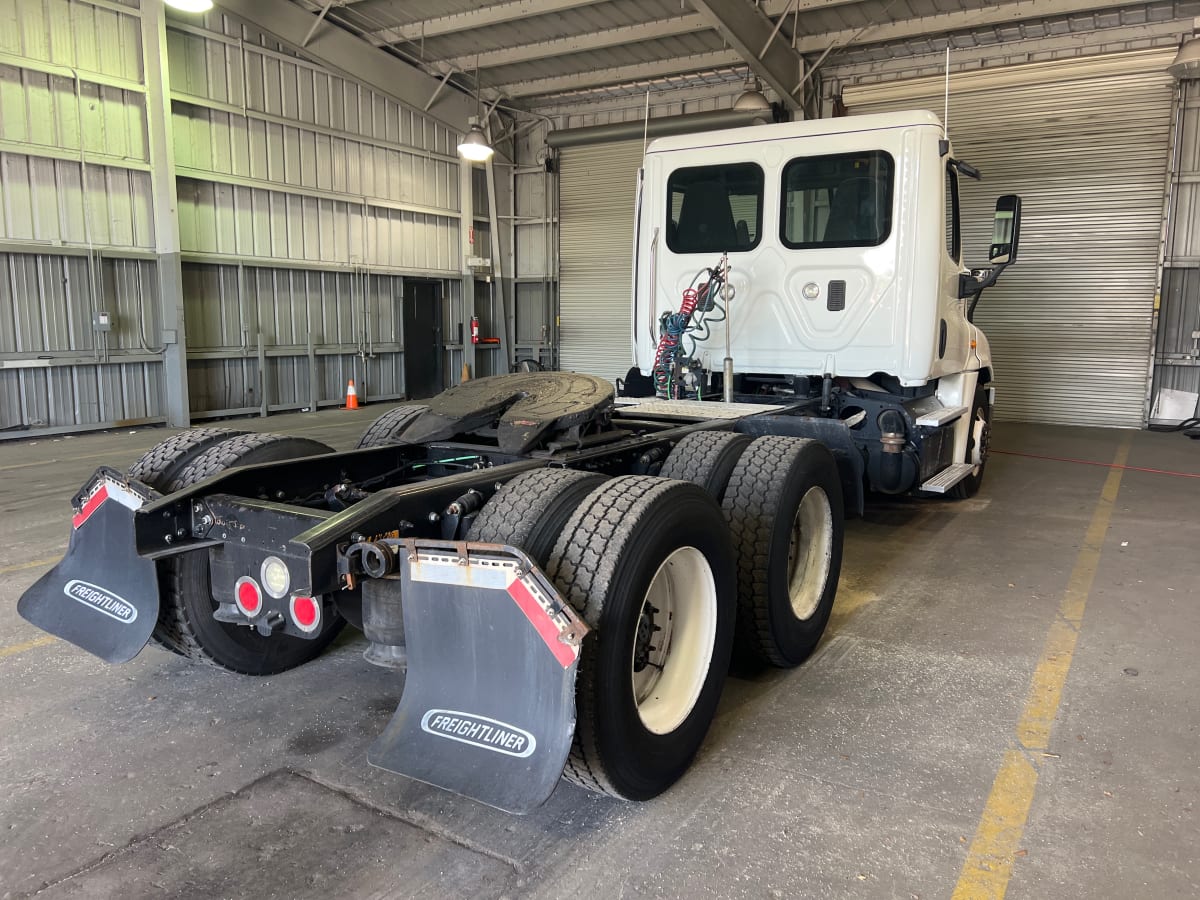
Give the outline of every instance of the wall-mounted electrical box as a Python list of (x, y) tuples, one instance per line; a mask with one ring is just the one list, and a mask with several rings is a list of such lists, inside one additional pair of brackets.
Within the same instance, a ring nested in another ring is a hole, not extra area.
[(112, 324), (110, 312), (105, 311), (97, 311), (94, 316), (94, 331), (99, 332), (107, 332), (111, 331)]

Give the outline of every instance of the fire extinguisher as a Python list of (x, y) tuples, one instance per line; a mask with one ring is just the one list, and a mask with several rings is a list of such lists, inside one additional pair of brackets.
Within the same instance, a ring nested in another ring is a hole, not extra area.
[(479, 343), (479, 317), (475, 314), (471, 319), (471, 341), (474, 345)]

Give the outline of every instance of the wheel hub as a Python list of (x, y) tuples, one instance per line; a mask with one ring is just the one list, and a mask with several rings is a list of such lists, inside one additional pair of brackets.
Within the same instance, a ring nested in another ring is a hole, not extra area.
[(651, 654), (660, 649), (652, 644), (655, 633), (662, 631), (662, 626), (655, 623), (655, 615), (661, 613), (659, 609), (646, 602), (643, 606), (637, 629), (634, 652), (634, 673), (642, 672), (651, 664)]

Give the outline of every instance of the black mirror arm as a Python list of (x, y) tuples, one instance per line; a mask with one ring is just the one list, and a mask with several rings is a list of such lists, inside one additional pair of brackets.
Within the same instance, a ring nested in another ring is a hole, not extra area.
[(1000, 263), (988, 269), (982, 277), (978, 277), (973, 273), (965, 273), (960, 275), (959, 293), (962, 298), (971, 297), (967, 312), (967, 320), (973, 322), (973, 313), (983, 291), (995, 284), (1004, 270), (1008, 267), (1009, 263)]
[(965, 177), (968, 177), (978, 181), (982, 181), (982, 174), (976, 167), (957, 159), (952, 159), (951, 163), (958, 172)]

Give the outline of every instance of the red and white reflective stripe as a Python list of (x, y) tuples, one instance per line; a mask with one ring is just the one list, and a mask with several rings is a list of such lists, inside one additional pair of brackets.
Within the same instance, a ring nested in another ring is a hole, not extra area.
[(578, 655), (578, 648), (564, 642), (559, 638), (565, 631), (554, 620), (521, 579), (515, 578), (508, 586), (507, 591), (563, 668), (567, 668), (575, 662)]
[(293, 622), (302, 632), (311, 633), (321, 626), (321, 604), (319, 599), (305, 595), (293, 595), (290, 600), (289, 611)]
[(91, 515), (107, 500), (111, 499), (130, 509), (136, 510), (144, 504), (143, 499), (110, 479), (104, 479), (99, 487), (84, 504), (80, 511), (73, 516), (73, 527), (77, 529), (84, 524)]
[(99, 488), (84, 505), (80, 511), (73, 518), (73, 527), (77, 529), (108, 499), (107, 485), (105, 484)]

